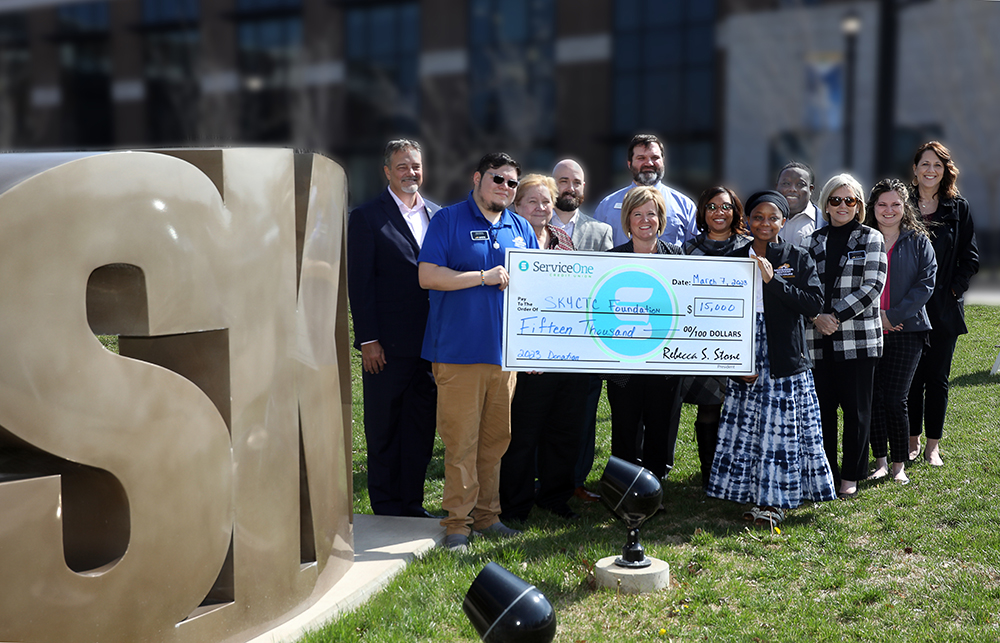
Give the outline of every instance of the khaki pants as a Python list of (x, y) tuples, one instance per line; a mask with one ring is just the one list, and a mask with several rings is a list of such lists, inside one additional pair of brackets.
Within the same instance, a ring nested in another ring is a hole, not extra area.
[(437, 413), (437, 429), (445, 447), (445, 477), (442, 506), (449, 514), (441, 523), (448, 535), (457, 534), (469, 535), (472, 529), (482, 530), (500, 521), (499, 476), (501, 459), (510, 441), (510, 405), (516, 382), (516, 373), (502, 371), (500, 366), (491, 364), (460, 364), (432, 363), (432, 369), (438, 388)]

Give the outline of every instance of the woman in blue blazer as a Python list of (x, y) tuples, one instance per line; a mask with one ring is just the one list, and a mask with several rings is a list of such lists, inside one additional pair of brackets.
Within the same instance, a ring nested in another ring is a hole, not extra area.
[(871, 477), (877, 479), (889, 475), (888, 458), (891, 446), (893, 480), (906, 485), (909, 480), (904, 470), (909, 451), (908, 394), (930, 327), (925, 305), (934, 290), (937, 264), (927, 231), (910, 202), (907, 187), (898, 179), (884, 179), (874, 186), (869, 197), (866, 224), (882, 232), (887, 250), (887, 280), (880, 299), (880, 313), (883, 331), (883, 354), (875, 368), (871, 433), (871, 447), (877, 465)]

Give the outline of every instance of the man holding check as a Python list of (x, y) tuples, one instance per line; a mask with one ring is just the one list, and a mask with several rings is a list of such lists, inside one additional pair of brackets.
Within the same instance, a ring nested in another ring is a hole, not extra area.
[(438, 386), (437, 427), (445, 447), (445, 478), (442, 507), (449, 514), (441, 523), (446, 529), (445, 546), (454, 551), (465, 551), (472, 530), (508, 537), (521, 533), (500, 523), (499, 480), (500, 462), (510, 440), (510, 406), (517, 374), (501, 370), (503, 292), (510, 280), (504, 265), (506, 248), (538, 249), (537, 240), (528, 222), (507, 209), (514, 198), (521, 172), (519, 164), (504, 152), (484, 155), (473, 176), (473, 188), (467, 200), (440, 210), (430, 222), (418, 260), (419, 285), (430, 290), (430, 311), (421, 355), (430, 362)]

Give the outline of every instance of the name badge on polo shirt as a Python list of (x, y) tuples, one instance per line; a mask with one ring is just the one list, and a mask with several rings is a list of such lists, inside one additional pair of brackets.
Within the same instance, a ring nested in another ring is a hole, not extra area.
[(472, 241), (489, 241), (489, 233), (486, 231), (471, 231), (470, 233)]
[(866, 251), (852, 251), (848, 253), (848, 260), (853, 261), (860, 260), (864, 260), (866, 256)]

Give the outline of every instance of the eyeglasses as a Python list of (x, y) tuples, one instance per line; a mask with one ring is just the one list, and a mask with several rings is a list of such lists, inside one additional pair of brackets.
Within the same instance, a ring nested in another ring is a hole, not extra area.
[(830, 196), (828, 199), (828, 203), (834, 207), (838, 206), (843, 202), (849, 207), (855, 206), (860, 200), (854, 197), (850, 197)]
[(721, 210), (725, 212), (729, 212), (733, 210), (733, 205), (729, 203), (724, 203), (720, 206), (718, 206), (714, 203), (708, 203), (706, 206), (706, 210), (713, 212), (717, 210)]
[(487, 171), (486, 173), (493, 177), (493, 182), (498, 185), (502, 185), (506, 182), (507, 187), (511, 189), (515, 189), (519, 186), (519, 181), (512, 179), (508, 179), (491, 171)]

